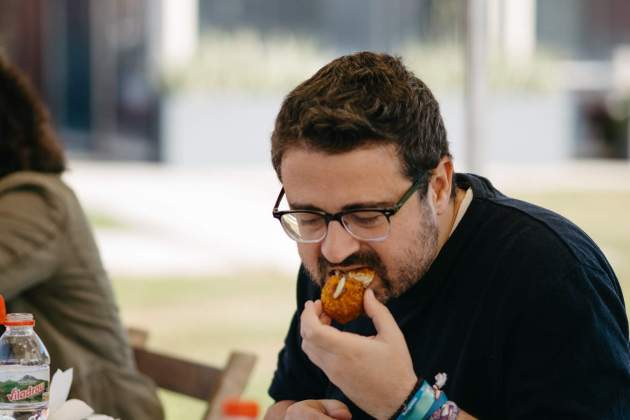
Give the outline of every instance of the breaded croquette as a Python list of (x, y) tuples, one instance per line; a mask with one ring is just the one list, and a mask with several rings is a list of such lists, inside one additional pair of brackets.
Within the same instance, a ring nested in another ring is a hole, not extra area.
[(337, 322), (344, 324), (355, 319), (363, 313), (363, 294), (373, 278), (374, 273), (372, 269), (362, 268), (364, 269), (346, 272), (335, 271), (327, 280), (322, 288), (321, 299), (324, 312)]

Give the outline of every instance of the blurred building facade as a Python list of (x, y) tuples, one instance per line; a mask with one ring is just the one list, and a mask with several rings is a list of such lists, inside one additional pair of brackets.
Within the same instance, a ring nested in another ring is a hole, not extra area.
[[(319, 0), (307, 2), (287, 0), (3, 0), (0, 4), (0, 49), (28, 73), (47, 101), (67, 147), (75, 152), (99, 158), (183, 162), (197, 155), (193, 143), (187, 143), (183, 137), (195, 134), (171, 129), (168, 124), (173, 93), (165, 90), (162, 77), (165, 68), (190, 60), (204, 35), (218, 32), (231, 33), (243, 29), (251, 30), (262, 38), (295, 35), (314, 40), (319, 47), (338, 53), (356, 50), (396, 51), (405, 42), (416, 40), (426, 43), (450, 43), (462, 46), (465, 33), (466, 0)], [(630, 39), (630, 3), (626, 0), (487, 0), (487, 30), (489, 49), (497, 50), (516, 63), (525, 62), (538, 50), (549, 50), (565, 64), (568, 73), (561, 88), (568, 99), (558, 102), (571, 107), (567, 135), (572, 138), (563, 153), (570, 157), (605, 157), (628, 158), (628, 117), (630, 86), (627, 75)], [(251, 115), (257, 115), (260, 108), (265, 119), (273, 115), (278, 101), (245, 96), (239, 96), (244, 101), (260, 101), (260, 107), (250, 108)], [(176, 113), (202, 118), (189, 112), (185, 106)], [(216, 102), (229, 101), (223, 92), (216, 95)]]
[(0, 52), (7, 54), (12, 61), (26, 71), (47, 102), (62, 138), (70, 150), (99, 158), (159, 160), (159, 63), (154, 61), (153, 47), (152, 2), (148, 0), (79, 1), (73, 0), (3, 0), (0, 4)]

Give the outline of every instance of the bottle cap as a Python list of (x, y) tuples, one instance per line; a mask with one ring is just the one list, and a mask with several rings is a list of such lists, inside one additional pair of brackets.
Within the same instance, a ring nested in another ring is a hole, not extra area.
[(32, 314), (28, 313), (11, 313), (6, 315), (3, 324), (8, 327), (19, 326), (34, 326), (35, 322)]
[(241, 400), (235, 398), (233, 399), (228, 399), (223, 402), (222, 407), (223, 415), (230, 416), (242, 416), (256, 418), (259, 412), (259, 407), (257, 402), (253, 401)]

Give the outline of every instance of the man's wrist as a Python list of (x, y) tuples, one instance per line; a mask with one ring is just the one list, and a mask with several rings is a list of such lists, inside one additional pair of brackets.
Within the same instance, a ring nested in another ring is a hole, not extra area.
[(449, 401), (442, 389), (447, 379), (446, 373), (438, 373), (435, 377), (435, 383), (432, 387), (424, 379), (419, 379), (410, 395), (390, 419), (393, 420), (427, 420), (431, 419), (438, 420), (453, 420), (457, 417), (459, 410), (456, 404)]
[(396, 419), (400, 413), (404, 409), (405, 405), (413, 396), (417, 390), (419, 384), (422, 383), (422, 378), (418, 377), (414, 374), (401, 382), (401, 386), (397, 387), (398, 392), (396, 396), (391, 398), (392, 404), (387, 409), (384, 416), (381, 418), (388, 419)]

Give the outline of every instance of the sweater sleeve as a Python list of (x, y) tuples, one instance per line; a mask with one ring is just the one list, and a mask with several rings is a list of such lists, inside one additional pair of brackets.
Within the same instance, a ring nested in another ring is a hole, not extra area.
[(59, 263), (60, 243), (62, 239), (63, 219), (59, 207), (45, 189), (34, 185), (26, 185), (2, 191), (0, 195), (0, 292), (8, 300), (51, 277), (54, 273)]

